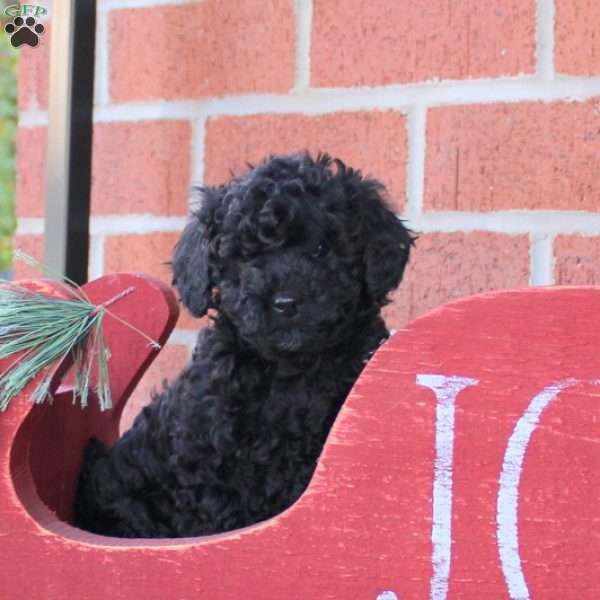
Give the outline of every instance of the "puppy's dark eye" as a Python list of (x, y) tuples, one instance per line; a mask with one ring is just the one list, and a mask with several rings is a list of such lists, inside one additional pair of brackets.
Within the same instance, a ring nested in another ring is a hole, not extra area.
[(328, 252), (329, 251), (329, 247), (326, 242), (321, 241), (315, 248), (311, 254), (313, 258), (321, 258), (325, 256)]

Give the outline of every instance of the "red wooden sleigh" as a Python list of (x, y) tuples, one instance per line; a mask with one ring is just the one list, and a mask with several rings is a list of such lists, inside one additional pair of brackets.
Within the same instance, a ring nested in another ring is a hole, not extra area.
[[(600, 327), (600, 290), (591, 288), (557, 288), (514, 291), (476, 296), (443, 307), (408, 325), (377, 352), (356, 384), (336, 422), (309, 488), (293, 507), (267, 522), (223, 535), (179, 540), (122, 540), (87, 534), (68, 525), (73, 485), (83, 445), (91, 434), (114, 440), (123, 404), (155, 353), (143, 338), (108, 316), (105, 332), (113, 355), (110, 365), (114, 410), (105, 413), (73, 406), (67, 386), (58, 390), (53, 405), (30, 406), (23, 393), (0, 418), (0, 600), (126, 599), (165, 600), (292, 600), (495, 599), (600, 599)], [(111, 310), (162, 343), (174, 325), (177, 309), (172, 293), (154, 280), (132, 275), (104, 277), (85, 286), (93, 302), (101, 303), (132, 284), (137, 290), (113, 306)]]

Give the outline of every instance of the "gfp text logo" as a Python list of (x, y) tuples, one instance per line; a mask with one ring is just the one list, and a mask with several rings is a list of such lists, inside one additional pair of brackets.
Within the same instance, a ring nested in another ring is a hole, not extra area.
[(47, 14), (47, 10), (45, 7), (37, 5), (26, 4), (18, 5), (20, 4), (15, 4), (6, 7), (4, 11), (5, 16), (15, 17), (20, 16), (27, 16), (40, 17)]

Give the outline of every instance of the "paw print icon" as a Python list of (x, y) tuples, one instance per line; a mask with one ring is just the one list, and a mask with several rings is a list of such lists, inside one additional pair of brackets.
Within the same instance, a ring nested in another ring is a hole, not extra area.
[(18, 15), (13, 21), (6, 24), (4, 28), (5, 32), (11, 35), (10, 41), (13, 47), (18, 47), (24, 44), (34, 47), (38, 45), (40, 35), (44, 32), (45, 28), (41, 23), (37, 23), (35, 18), (30, 16), (24, 19)]

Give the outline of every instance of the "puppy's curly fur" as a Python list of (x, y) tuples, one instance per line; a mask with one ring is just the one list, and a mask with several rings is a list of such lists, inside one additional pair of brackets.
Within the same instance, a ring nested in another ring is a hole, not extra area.
[(291, 505), (307, 486), (332, 423), (364, 364), (388, 334), (379, 311), (401, 279), (414, 238), (383, 201), (384, 186), (324, 154), (314, 159), (306, 154), (271, 158), (223, 187), (201, 189), (201, 204), (176, 246), (172, 267), (183, 304), (198, 318), (214, 307), (214, 326), (201, 330), (191, 363), (139, 415), (130, 430), (109, 450), (94, 441), (88, 447), (76, 497), (76, 526), (102, 534), (125, 537), (180, 537), (222, 532), (267, 519)]

